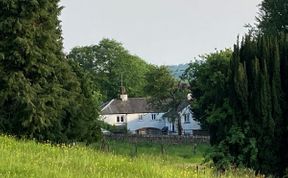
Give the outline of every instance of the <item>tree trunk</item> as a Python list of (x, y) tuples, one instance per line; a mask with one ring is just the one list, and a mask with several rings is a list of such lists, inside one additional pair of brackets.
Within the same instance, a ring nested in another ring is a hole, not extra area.
[(181, 118), (179, 115), (177, 118), (177, 123), (178, 135), (182, 135), (183, 127), (182, 129)]

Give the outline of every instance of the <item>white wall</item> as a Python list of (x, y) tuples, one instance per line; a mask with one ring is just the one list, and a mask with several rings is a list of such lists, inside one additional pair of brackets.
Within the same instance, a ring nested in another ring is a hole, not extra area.
[[(183, 129), (183, 133), (186, 134), (193, 134), (193, 130), (197, 130), (201, 129), (200, 123), (194, 120), (193, 114), (191, 113), (190, 106), (187, 106), (187, 107), (183, 109), (180, 113), (181, 119), (181, 124)], [(189, 116), (187, 121), (189, 122), (185, 122), (185, 114), (187, 118), (187, 116)]]
[[(126, 124), (127, 118), (126, 114), (112, 114), (110, 115), (102, 115), (101, 114), (100, 119), (107, 123), (111, 125), (119, 126), (124, 125)], [(121, 120), (121, 116), (125, 117), (124, 118), (124, 122), (117, 122), (117, 116), (119, 116)]]
[[(166, 119), (162, 118), (162, 117), (164, 113), (137, 113), (133, 114), (119, 114), (105, 115), (101, 116), (101, 119), (105, 122), (111, 125), (119, 126), (124, 125), (127, 123), (127, 130), (132, 133), (136, 133), (137, 130), (143, 128), (154, 128), (161, 129), (166, 126), (168, 126), (170, 132), (171, 131), (172, 131), (173, 124), (167, 121)], [(201, 129), (200, 124), (200, 123), (194, 120), (193, 115), (190, 110), (190, 106), (188, 106), (185, 108), (179, 113), (181, 117), (181, 122), (183, 130), (183, 134), (193, 134), (193, 130), (197, 130)], [(185, 122), (185, 114), (189, 114), (189, 122)], [(121, 121), (121, 116), (123, 116), (124, 120), (124, 122), (117, 122), (117, 115)], [(177, 126), (175, 123), (174, 129), (177, 134)], [(155, 119), (152, 119), (152, 114), (155, 114)]]
[[(162, 129), (165, 125), (166, 127), (166, 122), (162, 117), (164, 113), (139, 113), (135, 114), (129, 114), (128, 117), (127, 129), (131, 132), (133, 133), (137, 133), (135, 131), (142, 128), (153, 128)], [(152, 119), (152, 114), (156, 115), (154, 119)]]
[[(119, 114), (105, 115), (101, 116), (101, 119), (105, 122), (111, 125), (119, 126), (124, 125), (127, 123), (127, 130), (131, 132), (132, 133), (136, 133), (137, 130), (143, 128), (154, 128), (161, 129), (168, 124), (165, 119), (162, 118), (162, 117), (164, 113), (136, 113), (134, 114)], [(122, 115), (124, 118), (124, 122), (117, 122), (117, 116), (121, 118)], [(152, 114), (155, 115), (155, 119), (153, 118), (152, 120)]]

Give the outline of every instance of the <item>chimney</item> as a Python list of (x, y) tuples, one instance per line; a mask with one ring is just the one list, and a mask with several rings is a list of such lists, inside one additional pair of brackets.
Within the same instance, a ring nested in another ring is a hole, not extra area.
[(123, 101), (127, 101), (128, 99), (128, 95), (127, 95), (125, 87), (121, 86), (120, 99)]
[(125, 87), (123, 85), (123, 77), (121, 73), (121, 80), (120, 95), (120, 99), (123, 101), (127, 101), (128, 99), (128, 95), (127, 95)]
[(122, 101), (127, 101), (128, 99), (128, 95), (126, 94), (122, 94), (121, 93), (120, 98)]

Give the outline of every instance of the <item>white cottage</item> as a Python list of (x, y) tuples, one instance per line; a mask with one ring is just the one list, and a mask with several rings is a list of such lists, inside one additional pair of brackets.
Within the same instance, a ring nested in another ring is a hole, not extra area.
[[(193, 114), (191, 112), (191, 108), (188, 102), (183, 101), (177, 109), (177, 112), (178, 114), (181, 118), (182, 134), (186, 134), (189, 135), (193, 134), (193, 131), (197, 131), (202, 129), (201, 128), (200, 123), (193, 118)], [(177, 126), (177, 122), (169, 122), (169, 131), (171, 131), (173, 133), (177, 133), (178, 131)], [(168, 121), (171, 121), (173, 116), (173, 112), (166, 112), (162, 117)]]
[[(161, 134), (161, 130), (168, 127), (168, 132), (177, 134), (177, 128), (176, 124), (172, 123), (169, 117), (165, 116), (165, 112), (154, 109), (148, 102), (146, 98), (128, 98), (128, 94), (122, 94), (119, 99), (113, 99), (109, 102), (103, 105), (101, 111), (101, 119), (105, 122), (111, 125), (127, 127), (128, 132), (134, 134)], [(194, 120), (192, 115), (188, 104), (183, 104), (178, 110), (181, 117), (181, 122), (184, 134), (193, 134), (193, 130), (200, 130), (201, 128), (199, 123)]]

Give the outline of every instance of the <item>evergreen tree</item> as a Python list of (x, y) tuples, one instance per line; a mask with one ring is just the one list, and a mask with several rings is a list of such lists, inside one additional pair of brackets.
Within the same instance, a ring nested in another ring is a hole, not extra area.
[(280, 64), (280, 74), (281, 82), (282, 94), (280, 99), (282, 114), (282, 118), (279, 123), (278, 127), (282, 129), (279, 129), (278, 133), (280, 132), (281, 137), (279, 137), (280, 141), (280, 145), (281, 165), (280, 163), (281, 170), (284, 170), (288, 168), (288, 154), (287, 150), (288, 140), (288, 126), (287, 128), (288, 122), (288, 72), (288, 36), (287, 34), (282, 36), (283, 37), (279, 40), (279, 44)]
[[(74, 105), (79, 98), (79, 93), (81, 93), (81, 85), (76, 76), (72, 71), (66, 60), (62, 51), (62, 41), (60, 25), (58, 18), (61, 8), (58, 6), (59, 0), (33, 0), (29, 1), (13, 0), (8, 1), (4, 0), (0, 0), (0, 76), (1, 80), (0, 89), (0, 128), (1, 132), (9, 133), (14, 135), (32, 137), (42, 140), (47, 139), (55, 141), (65, 141), (70, 138), (66, 132), (69, 124), (74, 123), (74, 125), (82, 124), (79, 121), (72, 119), (75, 113), (80, 113), (80, 105)], [(75, 134), (73, 138), (79, 138)], [(84, 122), (89, 125), (91, 122)]]
[(288, 33), (288, 1), (286, 0), (263, 0), (261, 4), (260, 5), (260, 10), (259, 17), (257, 17), (258, 24), (258, 28), (265, 34), (273, 35), (278, 34), (282, 32), (284, 33)]
[(194, 98), (192, 104), (192, 109), (196, 118), (209, 127), (211, 143), (213, 150), (210, 156), (218, 168), (224, 169), (230, 165), (250, 167), (262, 173), (282, 176), (287, 166), (287, 125), (287, 53), (287, 38), (264, 36), (253, 37), (249, 35), (242, 39), (241, 44), (237, 43), (234, 47), (232, 57), (228, 59), (228, 65), (218, 65), (225, 60), (224, 55), (214, 54), (212, 59), (196, 63), (192, 63), (186, 72), (186, 77), (192, 87), (192, 93)]
[[(232, 59), (231, 63), (238, 63), (239, 69), (245, 73), (246, 69), (248, 84), (248, 89), (245, 93), (249, 93), (249, 99), (243, 102), (243, 98), (247, 98), (239, 88), (243, 87), (243, 82), (242, 77), (237, 77), (237, 66), (235, 69), (235, 65), (231, 65), (232, 74), (231, 78), (233, 81), (232, 86), (237, 97), (230, 96), (235, 111), (239, 110), (235, 114), (237, 120), (245, 124), (243, 129), (248, 144), (250, 139), (255, 141), (249, 147), (256, 149), (247, 152), (238, 153), (237, 157), (241, 156), (246, 157), (246, 161), (242, 163), (247, 166), (252, 167), (264, 173), (271, 173), (275, 174), (283, 171), (276, 165), (280, 165), (281, 157), (279, 154), (280, 145), (279, 140), (282, 136), (280, 133), (282, 128), (279, 124), (282, 120), (281, 107), (281, 101), (282, 95), (280, 73), (280, 60), (279, 56), (278, 43), (275, 38), (263, 37), (259, 37), (255, 39), (247, 36), (242, 43), (239, 54), (239, 50), (235, 49), (234, 52), (234, 56), (240, 55)], [(248, 106), (248, 112), (238, 108), (243, 108), (243, 104)], [(252, 157), (254, 161), (248, 162)], [(245, 65), (245, 70), (242, 66)]]
[[(288, 0), (263, 0), (260, 6), (260, 16), (257, 18), (258, 22), (259, 33), (252, 33), (244, 37), (241, 44), (237, 43), (234, 47), (232, 58), (230, 62), (230, 70), (227, 76), (228, 80), (226, 90), (219, 91), (217, 87), (208, 85), (211, 83), (209, 80), (216, 70), (224, 70), (225, 66), (213, 68), (207, 67), (207, 62), (203, 62), (196, 65), (191, 63), (189, 70), (192, 75), (188, 79), (191, 84), (194, 98), (192, 107), (196, 117), (206, 124), (210, 130), (213, 151), (210, 156), (219, 168), (224, 168), (232, 164), (237, 166), (241, 165), (252, 168), (267, 175), (271, 174), (282, 177), (288, 166), (288, 155), (287, 151), (288, 137), (288, 108), (287, 104), (288, 98), (288, 47), (287, 27)], [(220, 100), (211, 100), (210, 92), (218, 96)], [(229, 91), (228, 96), (217, 94), (225, 91)], [(217, 85), (220, 85), (221, 81), (217, 81)], [(216, 101), (222, 101), (222, 105), (218, 103)], [(213, 109), (208, 108), (212, 105)]]

